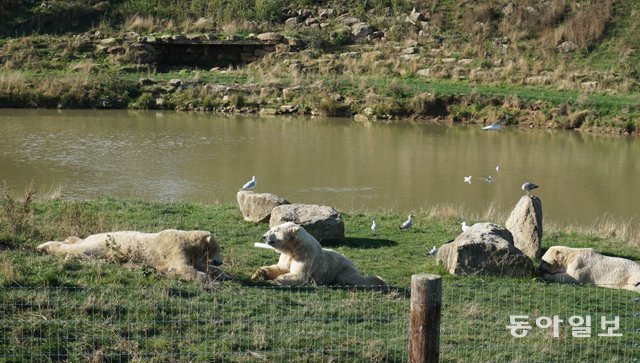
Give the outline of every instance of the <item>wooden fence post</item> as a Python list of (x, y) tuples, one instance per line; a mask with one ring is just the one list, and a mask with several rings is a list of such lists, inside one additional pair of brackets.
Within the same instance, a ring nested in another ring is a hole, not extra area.
[(409, 363), (434, 363), (438, 362), (439, 356), (439, 339), (440, 329), (441, 307), (442, 281), (440, 276), (427, 274), (414, 274), (411, 280), (410, 321), (408, 351), (409, 349)]

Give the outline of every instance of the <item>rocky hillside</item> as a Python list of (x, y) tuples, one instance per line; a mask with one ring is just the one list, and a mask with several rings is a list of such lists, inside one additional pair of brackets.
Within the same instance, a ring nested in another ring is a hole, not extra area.
[[(354, 3), (349, 1), (219, 0), (163, 1), (155, 0), (88, 1), (6, 1), (0, 3), (0, 35), (0, 105), (7, 107), (98, 107), (165, 108), (274, 113), (303, 113), (357, 116), (358, 121), (409, 117), (447, 122), (489, 122), (508, 113), (512, 122), (529, 126), (637, 133), (640, 104), (640, 38), (634, 36), (640, 29), (640, 3), (613, 0), (574, 1), (556, 0), (427, 1), (375, 0)], [(205, 68), (187, 65), (172, 67), (162, 64), (148, 40), (208, 40), (233, 41), (260, 40), (265, 32), (276, 40), (275, 52), (258, 57), (248, 65)]]

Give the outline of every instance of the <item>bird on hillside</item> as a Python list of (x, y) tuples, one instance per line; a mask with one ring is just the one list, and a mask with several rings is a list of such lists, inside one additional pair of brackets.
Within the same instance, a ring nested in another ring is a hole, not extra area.
[(399, 226), (399, 229), (402, 230), (407, 230), (412, 227), (413, 223), (413, 218), (414, 216), (410, 214), (408, 217), (408, 219)]
[(439, 249), (435, 246), (433, 246), (433, 248), (429, 251), (429, 255), (433, 256), (433, 255), (437, 254), (438, 250)]
[(375, 221), (376, 220), (373, 220), (370, 229), (371, 227), (372, 232), (375, 233), (376, 233), (377, 229), (377, 225)]
[(244, 184), (241, 190), (250, 190), (254, 188), (255, 188), (256, 184), (256, 178), (254, 175), (251, 180)]
[(464, 232), (468, 231), (471, 227), (466, 224), (466, 221), (463, 221), (461, 224), (461, 228), (463, 232)]
[(522, 185), (522, 190), (526, 192), (527, 196), (530, 196), (530, 191), (539, 187), (539, 186), (535, 184), (530, 182), (527, 182)]
[(464, 182), (470, 184), (471, 184), (471, 180), (472, 176), (465, 176), (464, 178)]

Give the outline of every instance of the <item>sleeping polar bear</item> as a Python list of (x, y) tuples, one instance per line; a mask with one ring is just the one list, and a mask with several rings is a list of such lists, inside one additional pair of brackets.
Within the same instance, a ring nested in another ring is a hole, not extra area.
[(263, 235), (263, 240), (281, 254), (277, 265), (265, 266), (258, 269), (252, 277), (253, 280), (267, 280), (279, 285), (303, 285), (307, 284), (328, 285), (337, 285), (386, 286), (384, 280), (376, 276), (363, 276), (349, 259), (343, 255), (330, 249), (323, 249), (318, 241), (302, 227), (292, 222), (288, 222), (275, 226)]
[[(56, 255), (86, 258), (100, 258), (139, 262), (150, 266), (159, 271), (179, 276), (186, 279), (202, 282), (229, 279), (229, 276), (217, 267), (223, 263), (219, 254), (220, 249), (214, 237), (210, 232), (195, 230), (191, 231), (171, 230), (165, 230), (157, 233), (145, 233), (133, 231), (125, 231), (111, 232), (91, 235), (84, 239), (76, 237), (69, 237), (62, 242), (54, 241), (47, 242), (38, 246), (36, 250)], [(209, 265), (209, 259), (214, 265)]]
[(617, 288), (640, 292), (640, 264), (626, 259), (601, 255), (590, 248), (573, 248), (561, 246), (552, 246), (542, 257), (540, 268), (544, 280), (571, 283), (589, 283), (604, 287)]

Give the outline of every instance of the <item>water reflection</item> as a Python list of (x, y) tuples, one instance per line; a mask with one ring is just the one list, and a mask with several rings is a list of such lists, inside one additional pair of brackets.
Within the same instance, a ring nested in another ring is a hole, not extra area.
[[(521, 195), (520, 186), (524, 181), (532, 181), (542, 186), (535, 192), (542, 198), (545, 217), (555, 221), (588, 224), (606, 213), (628, 218), (638, 215), (640, 175), (640, 142), (635, 139), (601, 137), (576, 133), (521, 130), (486, 132), (476, 127), (453, 127), (404, 123), (392, 124), (354, 123), (349, 120), (297, 118), (265, 118), (165, 112), (18, 110), (2, 110), (0, 114), (0, 177), (12, 188), (21, 189), (32, 180), (38, 185), (62, 184), (67, 197), (90, 198), (103, 195), (161, 200), (184, 200), (208, 203), (216, 201), (234, 202), (237, 189), (254, 174), (258, 177), (257, 192), (272, 192), (295, 202), (330, 204), (342, 209), (411, 211), (437, 204), (450, 203), (480, 212), (494, 202), (502, 210), (509, 210)], [(472, 184), (462, 182), (465, 175), (473, 175)], [(480, 178), (492, 175), (493, 183), (485, 183)]]

